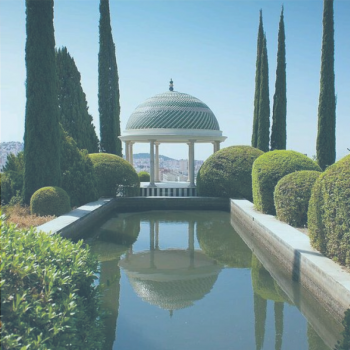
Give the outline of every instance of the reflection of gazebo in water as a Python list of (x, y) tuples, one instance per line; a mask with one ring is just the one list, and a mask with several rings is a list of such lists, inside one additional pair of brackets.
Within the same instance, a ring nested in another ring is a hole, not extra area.
[(169, 249), (163, 250), (159, 249), (159, 222), (151, 221), (150, 226), (150, 250), (136, 253), (129, 251), (119, 264), (125, 271), (133, 288), (138, 296), (143, 300), (151, 304), (170, 311), (171, 316), (173, 311), (191, 306), (196, 301), (202, 299), (205, 295), (209, 293), (215, 283), (221, 268), (213, 259), (207, 257), (202, 251), (194, 249), (194, 222), (189, 222), (188, 249)]
[[(224, 141), (226, 137), (222, 136), (217, 119), (209, 107), (200, 100), (188, 94), (178, 92), (173, 90), (173, 83), (171, 79), (169, 91), (164, 93), (153, 96), (137, 107), (130, 117), (128, 121), (123, 135), (118, 137), (125, 143), (125, 150), (126, 160), (133, 164), (133, 145), (136, 143), (149, 143), (150, 147), (150, 183), (141, 184), (141, 195), (146, 196), (192, 196), (195, 192), (195, 160), (194, 156), (195, 152), (195, 144), (202, 143), (213, 143), (213, 152), (220, 150), (220, 143)], [(183, 143), (187, 144), (189, 148), (188, 175), (187, 182), (161, 182), (160, 175), (159, 152), (159, 146), (163, 143)]]

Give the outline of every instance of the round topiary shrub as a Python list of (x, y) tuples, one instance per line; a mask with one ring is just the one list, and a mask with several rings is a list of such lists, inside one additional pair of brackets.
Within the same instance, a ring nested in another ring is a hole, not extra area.
[(142, 171), (138, 173), (138, 175), (140, 182), (150, 182), (150, 175), (149, 173), (145, 171)]
[(350, 154), (328, 168), (316, 181), (311, 193), (308, 214), (308, 226), (311, 245), (329, 257), (338, 261), (342, 264), (350, 268), (350, 171)]
[(67, 193), (62, 188), (56, 187), (43, 187), (35, 192), (32, 196), (30, 202), (30, 207), (31, 213), (40, 216), (45, 216), (50, 215), (59, 216), (70, 211), (71, 209), (70, 203), (70, 199)]
[(316, 180), (320, 175), (321, 173), (317, 171), (298, 171), (285, 176), (280, 180), (279, 180), (275, 188), (274, 195), (274, 202), (276, 210), (276, 215), (278, 219), (287, 223), (295, 227), (304, 227), (307, 223), (307, 212), (312, 188)]
[(306, 170), (321, 171), (320, 167), (316, 163), (306, 156), (298, 152), (286, 150), (275, 150), (262, 155), (254, 162), (252, 171), (253, 200), (255, 208), (261, 212), (274, 215), (275, 213), (274, 198), (273, 196), (275, 187), (280, 179), (281, 179), (286, 175), (296, 171)]
[(197, 192), (199, 196), (225, 197), (232, 198), (245, 198), (252, 201), (252, 181), (251, 176), (252, 166), (255, 160), (265, 152), (249, 146), (232, 146), (223, 149), (213, 154), (205, 161), (197, 175)]
[[(118, 156), (106, 153), (96, 153), (92, 154), (88, 154), (93, 164), (95, 177), (97, 182), (98, 197), (115, 197), (118, 191), (122, 191), (124, 194), (129, 196), (138, 195), (140, 183), (137, 173), (129, 162)], [(120, 190), (121, 186), (124, 190)]]

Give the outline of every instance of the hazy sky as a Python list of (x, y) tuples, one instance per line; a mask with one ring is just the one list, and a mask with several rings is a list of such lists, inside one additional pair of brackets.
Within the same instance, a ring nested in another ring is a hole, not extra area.
[[(121, 129), (124, 130), (129, 116), (138, 105), (151, 96), (167, 91), (170, 78), (174, 80), (175, 90), (193, 95), (207, 104), (216, 116), (223, 134), (229, 138), (221, 146), (250, 144), (252, 129), (256, 52), (259, 10), (263, 9), (263, 20), (267, 38), (270, 84), (270, 104), (272, 108), (275, 80), (278, 26), (282, 3), (285, 10), (287, 77), (287, 149), (291, 149), (313, 156), (316, 152), (317, 116), (319, 91), (323, 0), (257, 1), (244, 0), (238, 1), (172, 1), (160, 0), (156, 1), (110, 0), (111, 21), (116, 50), (119, 75), (121, 112)], [(25, 0), (0, 0), (1, 89), (1, 141), (23, 141), (25, 106), (25, 83), (26, 75), (24, 51), (26, 38), (25, 25)], [(66, 46), (73, 57), (82, 77), (82, 83), (98, 135), (99, 131), (98, 102), (98, 44), (99, 0), (56, 0), (54, 17), (56, 47)], [(349, 154), (350, 138), (350, 0), (335, 0), (335, 63), (337, 106), (337, 159)], [(160, 153), (177, 158), (187, 158), (187, 145), (160, 145)], [(212, 152), (212, 145), (199, 144), (195, 148), (196, 159), (206, 159)], [(149, 147), (145, 144), (135, 144), (135, 152), (149, 152)]]

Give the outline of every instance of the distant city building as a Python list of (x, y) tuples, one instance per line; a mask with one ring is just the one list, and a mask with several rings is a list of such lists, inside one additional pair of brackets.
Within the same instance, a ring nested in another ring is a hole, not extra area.
[[(188, 159), (183, 159), (177, 160), (162, 156), (160, 156), (159, 180), (167, 182), (170, 181), (181, 182), (188, 181)], [(137, 173), (138, 172), (143, 171), (150, 172), (150, 159), (149, 154), (142, 154), (142, 159), (139, 154), (135, 154), (133, 160), (133, 165)], [(195, 169), (195, 178), (204, 160), (195, 160), (194, 171)]]

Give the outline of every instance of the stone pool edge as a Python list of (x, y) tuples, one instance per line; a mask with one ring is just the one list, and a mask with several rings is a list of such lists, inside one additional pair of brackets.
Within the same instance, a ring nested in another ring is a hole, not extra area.
[(340, 321), (344, 318), (344, 313), (350, 306), (350, 274), (339, 265), (321, 254), (310, 245), (309, 237), (291, 226), (276, 219), (274, 216), (263, 214), (255, 210), (253, 203), (246, 200), (237, 200), (231, 199), (231, 214), (243, 227), (247, 228), (249, 232), (266, 250), (270, 254), (274, 255), (277, 260), (281, 263), (291, 276), (314, 295), (327, 309), (332, 310)]
[(88, 203), (71, 211), (56, 218), (42, 225), (37, 226), (37, 230), (45, 232), (49, 234), (59, 234), (63, 237), (73, 239), (79, 238), (79, 232), (83, 231), (94, 225), (95, 222), (102, 219), (116, 208), (116, 198), (102, 198), (96, 201)]

